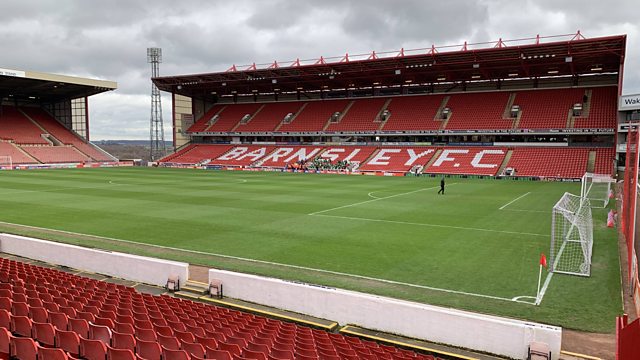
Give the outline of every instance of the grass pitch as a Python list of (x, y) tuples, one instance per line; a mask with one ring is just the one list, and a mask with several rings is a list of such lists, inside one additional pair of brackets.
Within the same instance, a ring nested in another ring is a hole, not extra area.
[[(438, 195), (439, 178), (401, 178), (253, 172), (221, 172), (182, 169), (108, 168), (100, 169), (18, 171), (0, 171), (0, 230), (90, 246), (186, 261), (209, 266), (322, 284), (456, 308), (537, 321), (587, 331), (613, 332), (614, 316), (621, 312), (620, 277), (616, 231), (605, 227), (606, 211), (594, 209), (594, 254), (591, 278), (554, 274), (540, 307), (517, 301), (532, 302), (536, 294), (539, 255), (549, 252), (551, 208), (564, 192), (579, 193), (580, 184), (447, 178), (446, 195)], [(20, 228), (11, 224), (29, 225), (38, 228)]]

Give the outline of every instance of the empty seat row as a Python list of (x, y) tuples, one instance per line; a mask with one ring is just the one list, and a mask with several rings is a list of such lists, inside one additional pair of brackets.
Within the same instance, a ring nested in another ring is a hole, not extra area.
[[(189, 133), (206, 131), (217, 132), (344, 132), (400, 131), (455, 130), (552, 129), (568, 128), (574, 104), (588, 105), (590, 110), (575, 118), (573, 128), (615, 128), (617, 120), (616, 109), (617, 103), (616, 88), (609, 86), (590, 89), (578, 88), (458, 93), (348, 99), (260, 103), (216, 104), (188, 129)], [(518, 105), (521, 113), (519, 121), (511, 114), (511, 105)], [(447, 121), (442, 120), (442, 110), (446, 108), (450, 110), (450, 115)], [(386, 122), (381, 116), (387, 110)], [(293, 115), (285, 122), (288, 114)]]
[[(27, 359), (41, 358), (40, 349), (50, 347), (61, 349), (63, 353), (55, 352), (59, 359), (81, 357), (89, 360), (128, 359), (166, 360), (213, 359), (429, 359), (433, 357), (373, 342), (317, 330), (233, 310), (163, 295), (159, 296), (138, 293), (131, 288), (82, 277), (51, 269), (0, 258), (0, 327), (10, 331), (8, 343), (8, 352), (17, 351)], [(12, 337), (30, 339), (19, 341), (12, 347)]]

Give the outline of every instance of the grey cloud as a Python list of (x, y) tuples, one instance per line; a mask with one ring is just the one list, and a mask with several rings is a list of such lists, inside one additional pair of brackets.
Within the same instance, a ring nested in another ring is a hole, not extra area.
[[(640, 92), (640, 49), (636, 44), (640, 29), (632, 9), (637, 1), (596, 2), (544, 0), (535, 1), (489, 0), (462, 0), (440, 1), (410, 0), (332, 0), (312, 1), (272, 0), (249, 1), (193, 0), (176, 2), (172, 0), (121, 0), (99, 1), (73, 0), (3, 0), (0, 15), (0, 36), (3, 40), (3, 50), (0, 54), (0, 67), (4, 67), (101, 78), (117, 81), (120, 87), (115, 93), (96, 96), (91, 105), (93, 134), (105, 139), (111, 135), (145, 138), (149, 107), (150, 71), (146, 59), (146, 47), (153, 46), (163, 47), (162, 75), (171, 75), (223, 71), (233, 64), (267, 63), (277, 59), (283, 63), (298, 58), (304, 59), (379, 51), (458, 44), (464, 41), (477, 42), (542, 35), (570, 33), (580, 28), (588, 37), (625, 33), (629, 33), (624, 92)], [(170, 124), (168, 97), (165, 93), (165, 121)]]

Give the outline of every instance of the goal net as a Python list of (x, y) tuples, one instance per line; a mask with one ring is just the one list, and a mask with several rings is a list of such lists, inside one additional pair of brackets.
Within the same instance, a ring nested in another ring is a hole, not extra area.
[(589, 173), (585, 173), (582, 178), (581, 197), (589, 199), (591, 207), (598, 208), (604, 208), (608, 205), (610, 192), (614, 181), (610, 175)]
[(11, 170), (13, 167), (12, 160), (11, 156), (6, 156), (0, 155), (0, 170)]
[(566, 192), (553, 208), (552, 217), (552, 227), (550, 257), (550, 270), (554, 272), (585, 276), (590, 276), (590, 270), (593, 241), (593, 229), (591, 209), (589, 199), (583, 198)]

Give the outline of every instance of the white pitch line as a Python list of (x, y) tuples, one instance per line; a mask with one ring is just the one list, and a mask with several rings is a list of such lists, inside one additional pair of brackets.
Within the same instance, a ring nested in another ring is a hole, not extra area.
[(499, 208), (499, 210), (502, 210), (511, 204), (526, 196), (530, 194), (532, 192), (528, 192), (524, 194), (511, 201)]
[(551, 213), (551, 211), (539, 210), (534, 210), (516, 209), (500, 209), (504, 211), (522, 212), (527, 212), (544, 213)]
[(542, 287), (540, 291), (539, 298), (536, 299), (535, 305), (540, 305), (543, 299), (549, 284), (552, 278), (554, 273), (553, 272), (549, 272)]
[(379, 199), (379, 198), (373, 195), (372, 194), (377, 191), (371, 191), (373, 192), (369, 192), (367, 195), (372, 198), (375, 199)]
[(531, 303), (513, 299), (517, 298), (507, 298), (489, 295), (472, 293), (468, 292), (440, 288), (422, 285), (407, 283), (391, 280), (376, 278), (367, 276), (350, 274), (328, 270), (311, 268), (302, 266), (278, 263), (274, 262), (238, 257), (229, 255), (217, 254), (194, 250), (177, 248), (153, 244), (142, 243), (133, 241), (107, 237), (103, 237), (99, 236), (68, 231), (45, 228), (34, 226), (18, 224), (0, 221), (0, 224), (15, 225), (26, 228), (57, 232), (72, 235), (76, 235), (94, 238), (138, 245), (142, 245), (157, 248), (184, 252), (202, 255), (215, 256), (231, 259), (263, 264), (280, 266), (302, 270), (354, 278), (372, 281), (376, 281), (390, 284), (401, 285), (410, 287), (442, 292), (504, 301), (521, 303), (523, 304), (532, 305)]
[(543, 237), (549, 237), (549, 234), (544, 234), (523, 232), (519, 232), (499, 230), (480, 228), (465, 227), (449, 225), (410, 222), (402, 221), (379, 219), (364, 218), (343, 216), (322, 214), (316, 214), (308, 214), (311, 216), (316, 216), (336, 218), (348, 220), (354, 220), (374, 222), (391, 223), (396, 224), (431, 227), (448, 228), (462, 230), (477, 231), (490, 232), (510, 234), (521, 235), (525, 235)]
[[(332, 208), (311, 213), (306, 215), (316, 215), (335, 210), (346, 208), (363, 204), (381, 200), (392, 198), (400, 196), (407, 195), (418, 192), (423, 191), (439, 188), (439, 186), (433, 186), (435, 187), (423, 188), (403, 193), (401, 193), (384, 197), (381, 197), (354, 203), (341, 206)], [(458, 183), (453, 183), (448, 185), (450, 186), (454, 185)]]

